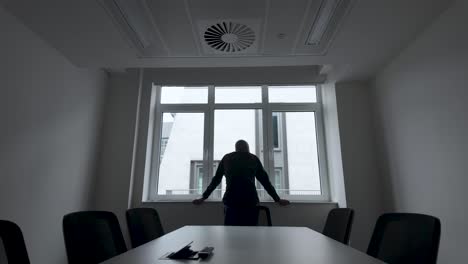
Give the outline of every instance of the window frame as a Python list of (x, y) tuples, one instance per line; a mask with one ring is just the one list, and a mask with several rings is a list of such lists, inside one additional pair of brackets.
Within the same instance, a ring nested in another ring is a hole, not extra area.
[[(317, 95), (317, 102), (307, 103), (268, 103), (268, 87), (274, 84), (264, 85), (239, 85), (239, 87), (244, 86), (261, 86), (262, 103), (221, 103), (215, 104), (215, 91), (216, 87), (222, 87), (226, 85), (202, 85), (208, 88), (208, 103), (184, 104), (161, 104), (161, 93), (162, 87), (175, 86), (177, 85), (162, 85), (153, 83), (153, 92), (155, 97), (153, 113), (150, 113), (150, 128), (152, 128), (152, 140), (149, 140), (147, 147), (150, 148), (151, 158), (147, 160), (149, 168), (149, 179), (148, 186), (143, 186), (147, 188), (148, 197), (146, 202), (173, 201), (187, 201), (199, 197), (198, 195), (159, 195), (158, 192), (160, 153), (160, 148), (162, 129), (162, 114), (166, 112), (181, 113), (204, 113), (203, 160), (203, 168), (212, 168), (208, 164), (213, 164), (214, 134), (214, 116), (215, 110), (226, 109), (226, 110), (249, 109), (262, 109), (262, 127), (271, 129), (264, 129), (259, 133), (263, 134), (264, 155), (263, 166), (269, 175), (275, 175), (274, 160), (273, 132), (271, 128), (273, 127), (272, 112), (314, 112), (317, 141), (317, 153), (319, 161), (319, 175), (320, 179), (321, 195), (282, 195), (281, 197), (292, 201), (319, 202), (330, 202), (330, 190), (325, 147), (324, 122), (323, 118), (321, 88), (318, 84), (289, 84), (286, 86), (302, 86), (306, 85), (315, 87)], [(212, 179), (214, 173), (212, 169), (207, 171), (207, 179)], [(267, 199), (261, 199), (262, 202), (274, 202), (269, 195)], [(210, 197), (208, 201), (219, 201), (222, 199), (214, 199)], [(200, 87), (200, 85), (193, 85), (193, 87)], [(192, 87), (190, 84), (185, 87)], [(204, 184), (207, 186), (209, 182)]]

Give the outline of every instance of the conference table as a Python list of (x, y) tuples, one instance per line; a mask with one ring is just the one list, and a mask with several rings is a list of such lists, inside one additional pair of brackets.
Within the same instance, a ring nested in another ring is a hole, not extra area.
[[(150, 242), (101, 263), (104, 264), (156, 264), (189, 263), (244, 264), (289, 264), (340, 264), (344, 263), (373, 264), (384, 263), (361, 252), (327, 237), (306, 227), (278, 227), (258, 226), (248, 227), (226, 226), (185, 226)], [(171, 260), (161, 258), (169, 253), (176, 251), (192, 241), (191, 250), (200, 250), (207, 246), (214, 247), (213, 255), (203, 260)]]

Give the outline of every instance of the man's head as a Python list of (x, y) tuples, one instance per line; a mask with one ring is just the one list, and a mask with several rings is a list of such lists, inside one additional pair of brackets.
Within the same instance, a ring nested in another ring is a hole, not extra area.
[(248, 143), (244, 140), (238, 140), (235, 144), (235, 150), (238, 152), (249, 152), (249, 147)]

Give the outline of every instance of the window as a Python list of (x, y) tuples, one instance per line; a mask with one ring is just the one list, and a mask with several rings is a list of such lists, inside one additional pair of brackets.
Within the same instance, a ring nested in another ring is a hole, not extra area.
[[(201, 195), (209, 182), (211, 181), (206, 174), (203, 173), (203, 161), (191, 161), (190, 180), (190, 189), (189, 194), (194, 194)], [(224, 193), (225, 189), (225, 182), (218, 186), (216, 190), (210, 195), (217, 198), (221, 198)], [(213, 162), (213, 174), (215, 173), (220, 161), (218, 160)]]
[[(241, 138), (250, 144), (250, 152), (259, 157), (273, 184), (280, 196), (292, 200), (317, 200), (324, 201), (329, 199), (328, 182), (325, 160), (320, 89), (315, 86), (265, 86), (222, 86), (184, 87), (154, 86), (155, 97), (154, 118), (150, 127), (158, 128), (152, 131), (153, 139), (148, 147), (152, 150), (152, 157), (149, 168), (148, 200), (185, 200), (199, 197), (207, 187), (215, 173), (220, 161), (225, 154), (234, 151), (234, 143)], [(213, 200), (220, 200), (225, 190), (225, 179), (209, 198)], [(261, 200), (272, 200), (261, 185), (257, 182), (258, 193)]]
[(237, 140), (242, 139), (246, 140), (249, 144), (250, 152), (262, 158), (263, 153), (263, 135), (259, 129), (259, 125), (262, 119), (262, 110), (258, 109), (220, 109), (218, 110), (214, 109), (214, 135), (213, 154), (215, 160), (221, 160), (224, 155), (233, 151), (234, 151), (234, 145)]
[(198, 104), (205, 103), (206, 105), (208, 98), (208, 87), (170, 87), (166, 86), (161, 88), (161, 98), (160, 102), (163, 104), (184, 104), (193, 103)]
[(317, 103), (317, 93), (315, 87), (307, 86), (270, 86), (269, 89), (269, 99), (268, 99), (270, 103)]
[(215, 104), (224, 103), (260, 103), (262, 100), (262, 92), (260, 86), (246, 86), (242, 87), (216, 87), (215, 92)]
[[(283, 130), (282, 135), (283, 146), (279, 152), (275, 152), (274, 159), (274, 167), (281, 170), (280, 175), (281, 179), (279, 179), (280, 185), (279, 189), (287, 191), (285, 194), (294, 195), (320, 195), (320, 177), (310, 177), (310, 175), (319, 175), (319, 164), (316, 127), (315, 112), (300, 112), (273, 112), (271, 116), (279, 116), (283, 117), (283, 123), (280, 129)], [(288, 186), (285, 185), (287, 180)]]
[(188, 195), (192, 194), (189, 189), (186, 182), (190, 174), (190, 167), (183, 165), (188, 164), (193, 160), (203, 160), (204, 117), (204, 113), (164, 112), (160, 115), (162, 115), (160, 143), (159, 168), (158, 172), (159, 180), (157, 192), (158, 195)]
[(283, 187), (284, 189), (285, 187), (284, 178), (282, 174), (282, 168), (280, 167), (276, 168), (275, 168), (274, 172), (275, 172), (274, 182), (274, 186), (277, 191), (281, 191)]

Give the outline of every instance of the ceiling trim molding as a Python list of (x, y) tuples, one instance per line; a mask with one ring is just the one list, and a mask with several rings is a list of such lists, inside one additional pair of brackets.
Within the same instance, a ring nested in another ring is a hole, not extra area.
[(194, 23), (193, 22), (193, 18), (190, 11), (190, 7), (188, 1), (189, 0), (184, 0), (184, 7), (185, 11), (190, 23), (192, 32), (194, 39), (195, 44), (197, 49), (198, 55), (198, 56), (202, 56), (202, 49), (201, 47), (199, 35), (197, 33), (196, 27)]
[(163, 68), (159, 69), (149, 68), (144, 68), (144, 78), (156, 84), (165, 85), (208, 85), (212, 84), (221, 85), (262, 85), (266, 84), (275, 85), (297, 84), (295, 85), (314, 84), (320, 84), (326, 81), (326, 75), (320, 74), (320, 66), (315, 65), (312, 66), (276, 67), (229, 67), (207, 68), (179, 68), (173, 69)]
[(171, 51), (168, 46), (163, 36), (156, 23), (148, 5), (147, 0), (140, 0), (143, 2), (143, 6), (147, 16), (148, 16), (151, 22), (151, 24), (161, 42), (163, 48), (169, 57), (170, 55), (171, 57)]
[(265, 9), (264, 18), (264, 22), (262, 26), (262, 40), (259, 49), (259, 53), (262, 54), (264, 53), (265, 41), (267, 33), (267, 28), (269, 17), (271, 5), (271, 0), (265, 0)]
[[(335, 26), (334, 30), (330, 31), (326, 31), (325, 34), (329, 34), (328, 39), (327, 41), (326, 39), (326, 45), (322, 48), (323, 52), (319, 55), (325, 55), (327, 54), (330, 47), (333, 43), (335, 39), (335, 37), (339, 32), (344, 24), (349, 14), (353, 8), (355, 3), (358, 0), (343, 0), (339, 1), (333, 16), (329, 23), (330, 24), (334, 23), (336, 25)], [(337, 20), (336, 17), (340, 17)], [(327, 37), (322, 37), (325, 38)]]
[[(291, 54), (295, 54), (296, 53), (296, 49), (298, 45), (298, 44), (302, 38), (302, 35), (301, 35), (304, 30), (307, 19), (310, 12), (311, 4), (312, 6), (312, 1), (308, 1), (307, 6), (304, 11), (304, 12), (300, 26), (298, 29), (296, 36), (296, 38), (292, 47)], [(321, 0), (323, 1), (325, 0)]]
[[(331, 62), (324, 57), (310, 56), (285, 56), (281, 57), (246, 57), (238, 58), (232, 57), (228, 58), (224, 57), (208, 57), (202, 58), (198, 57), (184, 58), (160, 58), (156, 60), (149, 58), (142, 58), (134, 60), (124, 60), (114, 61), (110, 64), (104, 66), (115, 67), (131, 67), (160, 68), (179, 68), (190, 67), (194, 68), (198, 67), (203, 68), (230, 67), (266, 67), (289, 66), (308, 66), (315, 65), (330, 64)], [(92, 66), (101, 67), (104, 65), (89, 65)]]

